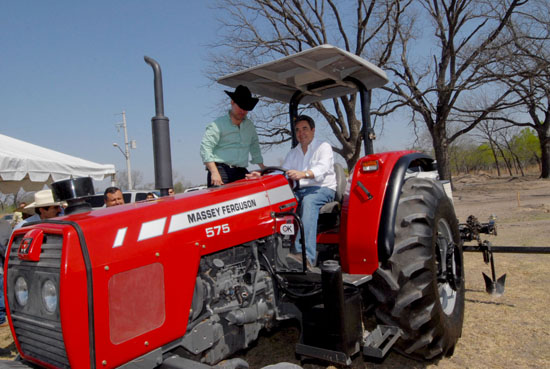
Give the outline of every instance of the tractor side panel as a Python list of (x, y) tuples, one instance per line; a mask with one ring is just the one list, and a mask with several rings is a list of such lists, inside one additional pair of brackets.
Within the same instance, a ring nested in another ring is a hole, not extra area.
[(86, 238), (92, 253), (91, 257), (94, 268), (94, 298), (96, 342), (96, 366), (104, 367), (118, 366), (134, 358), (185, 335), (201, 255), (209, 254), (267, 236), (274, 232), (275, 222), (270, 213), (296, 201), (285, 178), (279, 175), (257, 180), (242, 181), (224, 186), (161, 199), (155, 201), (126, 205), (129, 211), (112, 215), (107, 222), (104, 216), (101, 222), (95, 222), (85, 229)]
[[(110, 250), (112, 258), (98, 262), (93, 261), (94, 301), (94, 323), (96, 338), (96, 367), (108, 367), (117, 366), (185, 334), (195, 281), (201, 254), (201, 245), (197, 246), (194, 241), (198, 239), (196, 232), (189, 231), (186, 235), (167, 234), (139, 241), (139, 230), (145, 222), (136, 220), (123, 225), (128, 226), (125, 243)], [(114, 237), (103, 245), (112, 247), (115, 242)], [(160, 215), (153, 210), (147, 215), (153, 217)], [(91, 260), (97, 259), (95, 250)], [(89, 244), (94, 245), (93, 239)]]
[(63, 337), (67, 354), (71, 367), (77, 369), (89, 369), (92, 358), (91, 353), (91, 345), (89, 331), (89, 302), (94, 302), (87, 287), (87, 276), (86, 267), (78, 235), (75, 229), (69, 226), (63, 226), (63, 241), (64, 245), (61, 260), (59, 303), (59, 307), (61, 314), (61, 326), (63, 329)]
[[(378, 267), (378, 234), (382, 209), (386, 193), (388, 181), (397, 160), (403, 156), (414, 151), (398, 151), (369, 155), (360, 159), (355, 166), (348, 182), (343, 202), (340, 235), (340, 254), (343, 271), (352, 274), (372, 274)], [(367, 164), (377, 162), (378, 169), (371, 171), (364, 170)]]

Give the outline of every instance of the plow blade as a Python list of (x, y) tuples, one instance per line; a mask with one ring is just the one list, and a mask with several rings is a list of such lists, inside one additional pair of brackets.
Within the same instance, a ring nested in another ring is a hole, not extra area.
[(499, 279), (495, 281), (495, 280), (488, 276), (484, 273), (482, 273), (485, 281), (486, 288), (486, 292), (492, 295), (499, 296), (503, 294), (504, 293), (506, 274), (502, 275)]
[(542, 254), (550, 254), (550, 247), (542, 246), (492, 246), (489, 241), (484, 241), (477, 246), (463, 245), (463, 252), (482, 252), (486, 264), (490, 264), (492, 277), (490, 277), (484, 273), (482, 273), (485, 281), (486, 291), (488, 293), (495, 296), (499, 296), (504, 293), (506, 274), (502, 275), (500, 278), (496, 279), (495, 265), (494, 260), (493, 253), (519, 253)]

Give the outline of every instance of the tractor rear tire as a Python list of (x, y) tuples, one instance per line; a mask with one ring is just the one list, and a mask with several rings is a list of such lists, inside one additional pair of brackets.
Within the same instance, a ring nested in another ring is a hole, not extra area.
[(377, 320), (383, 324), (399, 327), (402, 331), (401, 338), (396, 342), (394, 349), (408, 357), (419, 360), (429, 360), (452, 355), (456, 343), (461, 335), (464, 315), (464, 281), (462, 247), (457, 221), (452, 203), (439, 183), (430, 179), (410, 178), (403, 185), (395, 222), (395, 239), (393, 253), (387, 261), (381, 264), (379, 268), (374, 274), (369, 289), (376, 301), (375, 312)]

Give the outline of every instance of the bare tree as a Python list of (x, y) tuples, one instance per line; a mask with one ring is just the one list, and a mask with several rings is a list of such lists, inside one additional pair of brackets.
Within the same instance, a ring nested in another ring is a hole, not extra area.
[[(116, 176), (115, 174), (117, 184), (119, 188), (123, 190), (127, 190), (128, 188), (127, 170), (120, 171), (116, 171)], [(132, 176), (133, 188), (136, 189), (143, 186), (143, 173), (139, 170), (132, 170)]]
[(525, 175), (521, 161), (512, 142), (513, 138), (511, 136), (509, 131), (499, 131), (499, 135), (504, 145), (509, 156), (509, 160), (511, 164), (513, 164), (516, 170), (516, 174), (520, 171), (522, 176), (526, 176)]
[[(491, 150), (494, 160), (497, 171), (498, 176), (501, 177), (501, 173), (499, 161), (499, 153), (503, 153), (500, 149), (497, 140), (497, 132), (505, 128), (496, 120), (486, 120), (481, 122), (476, 127), (476, 131), (478, 131), (478, 134), (474, 133), (474, 135), (479, 137), (487, 142)], [(504, 156), (502, 160), (507, 160)]]
[[(416, 3), (416, 14), (410, 14), (411, 19), (407, 27), (401, 27), (397, 38), (400, 55), (387, 65), (394, 76), (393, 85), (385, 88), (393, 94), (394, 98), (387, 103), (394, 109), (405, 106), (411, 108), (415, 116), (419, 116), (431, 134), (440, 177), (444, 179), (451, 179), (448, 151), (449, 145), (460, 136), (470, 131), (490, 114), (513, 104), (507, 99), (511, 89), (499, 91), (492, 90), (492, 99), (487, 105), (473, 110), (465, 108), (464, 100), (469, 95), (488, 91), (489, 84), (494, 83), (494, 79), (481, 73), (482, 67), (497, 62), (489, 58), (482, 60), (486, 56), (485, 51), (500, 42), (499, 35), (520, 6), (527, 2), (523, 0), (454, 0), (421, 0)], [(454, 123), (461, 128), (449, 132), (449, 125)], [(427, 30), (433, 33), (433, 39), (421, 32)]]
[[(354, 1), (322, 0), (224, 0), (219, 2), (218, 7), (224, 14), (220, 20), (222, 37), (218, 43), (213, 45), (217, 53), (212, 55), (209, 76), (214, 79), (224, 74), (239, 70), (326, 43), (334, 44), (349, 52), (367, 59), (382, 68), (391, 56), (400, 20), (411, 1), (387, 0), (358, 0)], [(350, 169), (360, 156), (362, 139), (361, 132), (361, 123), (356, 114), (356, 94), (332, 100), (332, 105), (316, 103), (311, 106), (324, 117), (335, 136), (340, 146), (332, 148), (345, 159)], [(258, 130), (263, 144), (281, 143), (290, 140), (286, 111), (269, 101), (270, 110), (261, 110), (255, 124), (262, 126)]]
[[(175, 193), (183, 193), (186, 188), (194, 186), (193, 185), (193, 183), (189, 180), (185, 179), (185, 178), (179, 171), (175, 170), (173, 172), (173, 189)], [(153, 188), (155, 184), (153, 184), (151, 188)]]
[(530, 2), (529, 6), (517, 14), (507, 25), (505, 38), (511, 40), (504, 46), (495, 51), (499, 59), (498, 69), (494, 70), (487, 68), (486, 73), (500, 79), (513, 93), (520, 101), (524, 111), (531, 121), (527, 122), (522, 122), (517, 119), (502, 119), (508, 122), (520, 126), (533, 128), (537, 132), (541, 149), (541, 178), (550, 178), (550, 16), (550, 3), (546, 0), (535, 1)]

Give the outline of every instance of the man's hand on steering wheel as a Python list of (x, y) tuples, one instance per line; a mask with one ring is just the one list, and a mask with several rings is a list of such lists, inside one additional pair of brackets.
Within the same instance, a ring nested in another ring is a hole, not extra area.
[[(293, 170), (287, 170), (281, 167), (275, 166), (271, 166), (265, 167), (259, 172), (255, 171), (247, 175), (247, 178), (258, 178), (258, 176), (262, 176), (270, 173), (276, 171), (280, 171), (286, 177), (289, 182), (290, 186), (294, 191), (300, 189), (299, 183), (299, 179), (295, 179), (290, 177), (289, 173), (294, 172), (300, 172)], [(300, 178), (306, 178), (305, 175)], [(304, 173), (303, 171), (299, 173)]]
[(248, 179), (256, 179), (261, 177), (261, 173), (258, 171), (253, 171), (249, 173), (244, 176)]
[(302, 179), (305, 179), (309, 177), (309, 175), (308, 173), (304, 171), (292, 170), (288, 170), (286, 173), (287, 177), (296, 181), (298, 181)]

